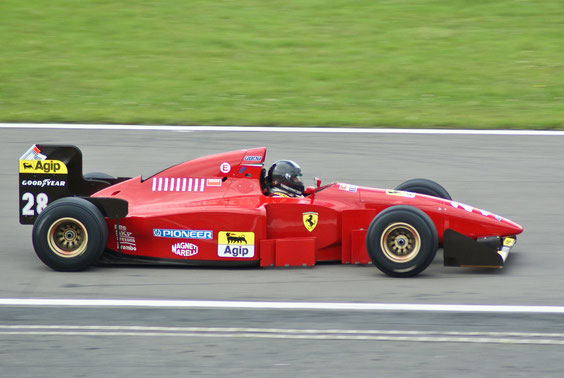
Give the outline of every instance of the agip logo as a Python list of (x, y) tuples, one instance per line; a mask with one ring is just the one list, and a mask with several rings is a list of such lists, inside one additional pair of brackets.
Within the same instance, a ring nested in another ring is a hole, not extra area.
[(58, 160), (19, 160), (19, 173), (42, 174), (67, 174), (68, 172), (66, 165), (62, 162)]
[(253, 232), (220, 231), (218, 235), (218, 257), (237, 258), (254, 258), (254, 249), (255, 237)]

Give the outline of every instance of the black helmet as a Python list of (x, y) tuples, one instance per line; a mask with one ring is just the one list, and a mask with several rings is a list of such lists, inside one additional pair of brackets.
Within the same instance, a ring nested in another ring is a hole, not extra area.
[(303, 195), (304, 189), (304, 185), (301, 179), (302, 174), (301, 169), (297, 163), (287, 160), (279, 160), (272, 165), (269, 170), (267, 180), (270, 189), (277, 188), (291, 195)]

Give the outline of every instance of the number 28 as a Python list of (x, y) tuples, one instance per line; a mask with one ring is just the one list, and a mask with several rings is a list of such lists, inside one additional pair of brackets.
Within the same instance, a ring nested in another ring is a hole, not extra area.
[[(31, 193), (27, 192), (22, 195), (22, 200), (27, 202), (22, 210), (22, 215), (27, 216), (35, 216), (35, 210), (39, 214), (44, 210), (48, 203), (48, 196), (44, 193), (39, 193), (36, 197)], [(34, 205), (36, 205), (34, 211)]]

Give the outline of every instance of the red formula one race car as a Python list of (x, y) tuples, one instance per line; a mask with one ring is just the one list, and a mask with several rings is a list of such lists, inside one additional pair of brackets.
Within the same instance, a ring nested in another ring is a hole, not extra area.
[(178, 164), (147, 178), (114, 178), (101, 173), (86, 175), (82, 174), (82, 153), (75, 146), (33, 145), (19, 160), (20, 224), (33, 224), (33, 244), (38, 257), (50, 268), (61, 271), (79, 271), (101, 261), (140, 261), (211, 265), (246, 266), (312, 266), (321, 261), (333, 261), (345, 264), (373, 264), (389, 276), (406, 277), (420, 273), (431, 263), (440, 247), (444, 248), (444, 263), (448, 266), (502, 267), (510, 250), (523, 228), (516, 223), (491, 213), (452, 200), (445, 189), (433, 181), (422, 179), (409, 180), (392, 190), (363, 187), (344, 183), (334, 183), (322, 186), (319, 179), (299, 197), (271, 196), (269, 185), (272, 180), (263, 167), (267, 148), (256, 148), (213, 155)]

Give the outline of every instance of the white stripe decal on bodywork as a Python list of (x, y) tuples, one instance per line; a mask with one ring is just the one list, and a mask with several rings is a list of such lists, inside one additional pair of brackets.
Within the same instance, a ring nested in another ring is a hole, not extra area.
[[(189, 192), (204, 192), (208, 185), (207, 180), (222, 180), (220, 179), (190, 178), (164, 177), (166, 178), (152, 178), (152, 191), (184, 192), (188, 191)], [(222, 182), (219, 182), (219, 184), (209, 185), (211, 186), (220, 187)]]

